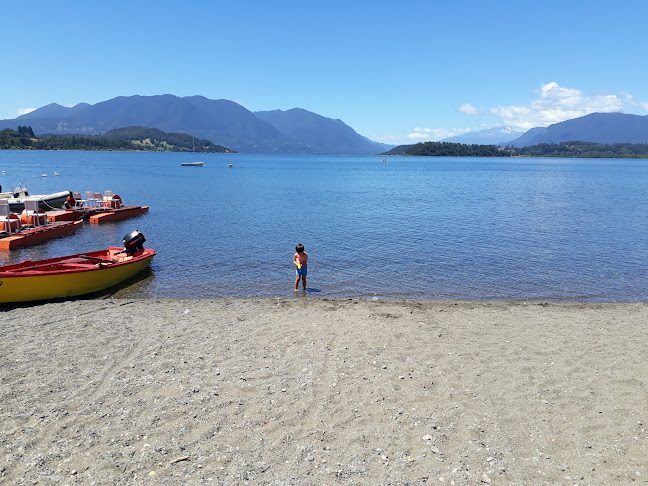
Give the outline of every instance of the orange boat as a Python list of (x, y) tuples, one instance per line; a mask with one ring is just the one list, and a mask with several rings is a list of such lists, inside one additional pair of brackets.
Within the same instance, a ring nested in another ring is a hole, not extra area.
[(141, 232), (135, 230), (124, 237), (124, 248), (112, 247), (102, 250), (67, 256), (35, 261), (28, 260), (15, 264), (0, 266), (0, 303), (13, 303), (79, 296), (101, 291), (117, 285), (148, 267), (156, 253), (151, 249), (144, 249), (143, 244), (146, 240)]

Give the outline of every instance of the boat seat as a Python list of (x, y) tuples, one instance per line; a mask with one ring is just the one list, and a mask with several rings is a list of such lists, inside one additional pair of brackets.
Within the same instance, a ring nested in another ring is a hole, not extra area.
[(100, 206), (103, 198), (102, 197), (100, 193), (96, 193), (92, 191), (85, 191), (85, 202), (86, 200), (85, 206), (88, 207), (96, 207)]
[(11, 213), (9, 204), (8, 200), (4, 199), (0, 199), (0, 231), (11, 234), (12, 233), (19, 230), (21, 226), (20, 218), (15, 214)]
[(115, 197), (115, 194), (111, 191), (106, 190), (102, 202), (102, 207), (106, 208), (110, 208), (112, 209), (121, 207), (121, 200), (119, 196)]
[(89, 262), (83, 263), (72, 263), (64, 262), (60, 264), (63, 269), (88, 269), (98, 266), (96, 265), (98, 264)]
[(82, 196), (80, 192), (72, 192), (72, 196), (75, 202), (73, 207), (79, 209), (85, 207), (85, 203), (87, 202)]
[(33, 226), (41, 226), (47, 224), (47, 218), (45, 213), (39, 206), (39, 201), (36, 199), (25, 199), (24, 202), (25, 209), (23, 211), (21, 216), (21, 220), (23, 224)]

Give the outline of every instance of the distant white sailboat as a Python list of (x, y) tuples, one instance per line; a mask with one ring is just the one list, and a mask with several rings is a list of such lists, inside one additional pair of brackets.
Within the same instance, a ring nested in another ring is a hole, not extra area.
[[(204, 166), (204, 162), (184, 162), (180, 164), (182, 165), (180, 166), (197, 167), (202, 167)], [(195, 158), (195, 137), (192, 136), (192, 140), (194, 156)]]

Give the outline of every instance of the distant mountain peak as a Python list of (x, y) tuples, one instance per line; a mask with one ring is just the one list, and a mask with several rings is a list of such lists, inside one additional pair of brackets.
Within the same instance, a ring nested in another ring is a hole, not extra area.
[(546, 143), (558, 143), (570, 141), (577, 141), (608, 144), (615, 143), (648, 143), (648, 116), (620, 113), (592, 113), (584, 116), (550, 125), (551, 126), (531, 129), (518, 138), (510, 141), (510, 145), (516, 147), (522, 147)]
[(468, 144), (495, 145), (513, 140), (519, 137), (523, 132), (519, 131), (507, 126), (498, 126), (474, 132), (469, 132), (461, 135), (450, 137), (440, 141), (445, 142)]

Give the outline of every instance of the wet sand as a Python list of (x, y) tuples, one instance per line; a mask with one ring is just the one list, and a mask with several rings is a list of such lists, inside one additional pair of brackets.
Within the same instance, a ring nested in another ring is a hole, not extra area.
[(648, 482), (648, 304), (569, 304), (494, 302), (333, 300), (299, 296), (293, 299), (239, 300), (82, 300), (0, 309), (0, 387), (0, 480), (10, 484), (345, 484), (387, 485), (428, 484), (481, 485), (485, 484), (540, 485), (642, 484)]

